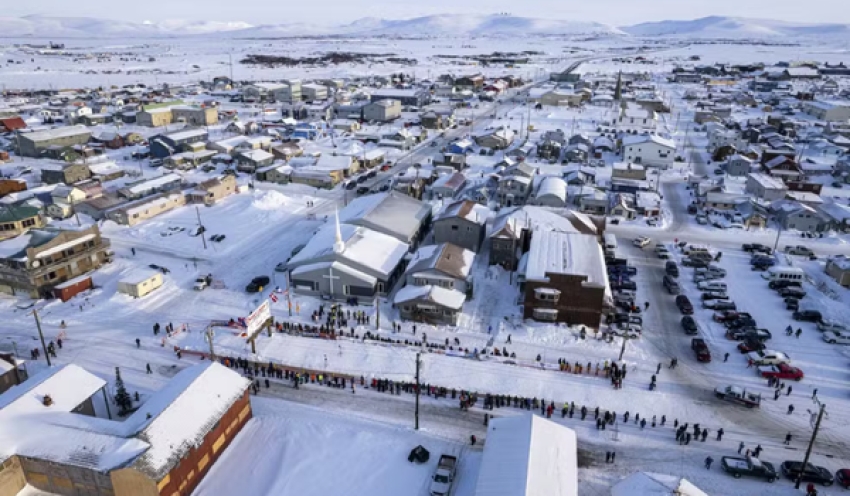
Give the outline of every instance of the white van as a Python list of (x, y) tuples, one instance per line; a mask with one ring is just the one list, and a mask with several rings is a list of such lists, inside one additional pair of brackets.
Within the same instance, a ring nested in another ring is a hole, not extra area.
[(769, 281), (777, 281), (782, 280), (802, 282), (805, 276), (805, 272), (801, 269), (796, 267), (782, 266), (772, 266), (761, 276)]
[(618, 246), (616, 238), (614, 234), (609, 233), (604, 235), (603, 240), (604, 238), (604, 244), (605, 250), (609, 250), (613, 251), (616, 250)]

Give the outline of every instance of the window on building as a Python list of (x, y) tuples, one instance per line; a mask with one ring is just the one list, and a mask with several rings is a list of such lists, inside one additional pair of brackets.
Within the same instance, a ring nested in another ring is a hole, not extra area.
[(452, 231), (458, 231), (459, 227), (460, 226), (454, 225), (452, 225), (451, 228)]
[(554, 309), (533, 309), (533, 316), (536, 320), (549, 321), (556, 321), (558, 316), (558, 311)]
[(550, 288), (537, 288), (534, 290), (535, 294), (535, 298), (540, 301), (557, 302), (560, 295), (560, 291)]
[(204, 469), (208, 466), (209, 462), (209, 454), (205, 454), (199, 461), (197, 467), (199, 472), (203, 472)]
[(350, 286), (346, 285), (343, 285), (342, 290), (343, 290), (343, 294), (347, 296), (350, 295)]
[(157, 485), (157, 489), (160, 491), (167, 485), (170, 483), (170, 475), (166, 474), (164, 478), (160, 481), (159, 481)]

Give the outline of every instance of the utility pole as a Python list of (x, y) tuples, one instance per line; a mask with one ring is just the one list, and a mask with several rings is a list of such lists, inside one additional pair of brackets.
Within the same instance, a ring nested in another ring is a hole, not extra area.
[(795, 489), (799, 489), (801, 483), (805, 468), (809, 460), (810, 456), (816, 437), (818, 433), (822, 418), (825, 411), (825, 404), (821, 403), (819, 411), (812, 435), (809, 442), (802, 466), (795, 483)]
[(200, 234), (202, 239), (204, 249), (206, 250), (207, 249), (207, 245), (205, 239), (205, 228), (202, 223), (200, 215), (199, 207), (196, 206), (196, 212), (199, 225)]
[(75, 203), (76, 203), (73, 198), (73, 194), (72, 193), (71, 202), (71, 206), (76, 222), (79, 228), (81, 226), (81, 222), (78, 216)]
[(380, 330), (380, 300), (376, 293), (375, 299), (376, 317), (376, 330)]
[(34, 309), (32, 313), (33, 313), (43, 350), (48, 366), (52, 366), (50, 358), (42, 331), (41, 324), (37, 309)]
[(777, 228), (777, 233), (773, 250), (775, 255), (778, 248), (779, 243), (781, 234), (783, 229), (782, 224), (781, 222), (777, 220), (778, 225)]
[(215, 362), (214, 341), (214, 331), (211, 324), (209, 325), (206, 330), (205, 334), (208, 341), (210, 353), (210, 360)]
[(420, 357), (421, 353), (417, 351), (416, 358), (416, 368), (415, 379), (416, 383), (415, 400), (415, 430), (419, 430), (419, 409), (420, 387)]
[(626, 347), (626, 344), (629, 338), (627, 333), (623, 334), (623, 339), (618, 361), (622, 361)]
[(285, 272), (286, 282), (286, 294), (288, 310), (288, 313), (291, 318), (292, 315), (292, 310), (291, 291), (289, 275), (289, 271)]

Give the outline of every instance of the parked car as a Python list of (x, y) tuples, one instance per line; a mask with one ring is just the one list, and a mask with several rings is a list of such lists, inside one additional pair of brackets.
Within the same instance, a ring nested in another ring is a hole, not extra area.
[(673, 277), (679, 277), (679, 270), (678, 266), (675, 261), (670, 261), (666, 262), (665, 267), (665, 273)]
[(780, 469), (784, 476), (791, 480), (797, 480), (802, 471), (802, 481), (807, 482), (819, 483), (825, 486), (830, 486), (834, 483), (834, 478), (831, 472), (826, 468), (809, 463), (803, 468), (802, 462), (794, 461), (786, 461), (781, 464)]
[(786, 310), (790, 310), (795, 312), (799, 310), (799, 300), (795, 298), (786, 298), (784, 301)]
[(685, 315), (689, 315), (693, 314), (694, 309), (692, 304), (688, 298), (684, 295), (677, 295), (675, 302), (677, 306), (681, 313)]
[(724, 324), (728, 329), (733, 330), (738, 330), (755, 328), (757, 325), (755, 319), (749, 316), (743, 316), (739, 318), (724, 322)]
[(839, 483), (839, 485), (846, 489), (850, 487), (850, 469), (841, 469), (836, 472), (835, 476), (835, 480)]
[(846, 331), (845, 332), (833, 331), (825, 331), (823, 334), (823, 340), (831, 344), (840, 344), (845, 345), (850, 344), (850, 332)]
[(804, 377), (802, 370), (784, 363), (775, 365), (758, 366), (758, 372), (763, 378), (789, 379), (799, 381)]
[(770, 247), (757, 243), (751, 244), (744, 244), (742, 247), (743, 251), (753, 253), (763, 253), (767, 255), (771, 255), (773, 251)]
[(739, 404), (749, 408), (755, 408), (760, 406), (761, 395), (747, 391), (745, 388), (736, 386), (724, 386), (715, 389), (715, 396), (725, 401)]
[(771, 350), (763, 350), (749, 353), (748, 352), (747, 359), (755, 365), (771, 365), (785, 363), (790, 363), (791, 359), (788, 355), (782, 352)]
[(693, 338), (691, 343), (691, 347), (695, 354), (698, 361), (703, 362), (711, 362), (711, 356), (710, 351), (705, 341), (701, 338)]
[(167, 274), (171, 272), (168, 268), (154, 264), (150, 264), (149, 267), (150, 268), (155, 270), (159, 270), (162, 274)]
[(623, 289), (635, 291), (637, 290), (636, 282), (625, 280), (627, 281), (622, 281), (616, 282), (611, 284), (611, 288), (614, 290), (618, 290)]
[(711, 300), (703, 302), (703, 308), (711, 309), (716, 310), (733, 310), (737, 309), (737, 305), (733, 301), (727, 300)]
[(264, 287), (267, 287), (270, 282), (270, 278), (267, 276), (258, 276), (253, 279), (246, 287), (246, 292), (250, 293), (254, 293), (261, 292)]
[(670, 253), (666, 246), (662, 244), (657, 244), (656, 247), (655, 252), (658, 258), (661, 259), (669, 259), (670, 257)]
[(816, 322), (820, 322), (822, 319), (822, 315), (819, 311), (815, 310), (803, 310), (801, 311), (795, 311), (792, 316), (794, 320), (799, 321)]
[(702, 282), (697, 284), (697, 288), (702, 291), (726, 291), (727, 287), (726, 283), (722, 282), (714, 281), (708, 281)]
[(456, 473), (457, 457), (449, 455), (443, 454), (440, 458), (434, 475), (432, 479), (430, 491), (430, 496), (446, 496), (450, 494)]
[(747, 339), (739, 344), (737, 348), (742, 353), (746, 353), (763, 350), (766, 348), (764, 341), (756, 339)]
[(800, 288), (796, 287), (789, 287), (779, 290), (779, 295), (784, 298), (792, 298), (801, 299), (806, 296), (806, 292)]
[(678, 295), (680, 292), (680, 287), (677, 281), (669, 275), (665, 275), (663, 279), (663, 286), (667, 289), (669, 294), (674, 295)]
[(769, 288), (777, 291), (785, 288), (792, 287), (802, 287), (802, 282), (794, 280), (773, 280), (768, 283)]
[(721, 291), (709, 290), (710, 291), (703, 292), (701, 298), (703, 301), (714, 300), (718, 299), (725, 300), (729, 298), (727, 293), (725, 291)]
[(645, 236), (641, 236), (633, 240), (633, 244), (638, 247), (643, 248), (650, 244), (651, 242), (651, 238)]
[(755, 341), (761, 341), (763, 342), (771, 339), (772, 337), (771, 333), (766, 329), (744, 328), (745, 329), (731, 330), (727, 331), (726, 337), (734, 340)]
[(850, 331), (846, 325), (837, 321), (831, 320), (825, 320), (817, 323), (817, 329), (823, 332), (829, 331), (846, 332)]
[(814, 256), (814, 252), (806, 246), (800, 245), (795, 246), (786, 246), (784, 251), (788, 254), (792, 255), (805, 256), (809, 257)]
[(693, 317), (689, 315), (684, 315), (681, 320), (681, 325), (687, 335), (694, 335), (698, 333), (698, 328), (696, 323)]
[(728, 311), (722, 311), (713, 313), (713, 320), (717, 322), (722, 322), (731, 321), (739, 318), (750, 317), (752, 316), (746, 312)]
[(706, 260), (698, 259), (692, 257), (688, 257), (682, 260), (682, 265), (688, 267), (707, 267), (711, 261)]
[(750, 456), (742, 457), (733, 457), (725, 456), (721, 458), (721, 468), (735, 478), (740, 478), (744, 476), (760, 478), (770, 483), (776, 482), (777, 477), (777, 473), (772, 463)]

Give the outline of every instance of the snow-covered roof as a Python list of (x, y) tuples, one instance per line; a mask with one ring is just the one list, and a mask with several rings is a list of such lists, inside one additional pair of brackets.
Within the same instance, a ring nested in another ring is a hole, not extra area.
[(40, 252), (35, 255), (36, 258), (44, 258), (59, 253), (72, 247), (89, 241), (95, 239), (95, 234), (90, 234), (85, 235), (60, 244)]
[(206, 130), (202, 128), (198, 128), (194, 129), (183, 130), (168, 134), (163, 135), (173, 141), (177, 142), (198, 137), (206, 137), (208, 134)]
[(274, 159), (274, 155), (261, 149), (255, 149), (246, 151), (240, 153), (245, 158), (252, 161), (259, 162), (270, 159)]
[(63, 127), (41, 131), (36, 131), (28, 133), (22, 133), (21, 137), (25, 138), (34, 142), (38, 142), (57, 139), (67, 137), (82, 135), (86, 134), (90, 136), (92, 133), (88, 128), (82, 125), (77, 125), (73, 126)]
[(709, 496), (686, 479), (676, 476), (655, 473), (641, 472), (637, 472), (625, 478), (611, 488), (611, 496), (667, 496), (671, 495), (682, 496)]
[(649, 143), (654, 143), (661, 146), (675, 150), (676, 146), (674, 141), (657, 135), (652, 134), (650, 135), (627, 136), (623, 138), (623, 146), (631, 146)]
[(377, 279), (363, 272), (338, 262), (319, 262), (321, 263), (309, 264), (300, 266), (291, 271), (291, 275), (295, 276), (312, 272), (319, 270), (330, 270), (347, 274), (356, 278), (366, 283), (373, 285), (377, 283)]
[(429, 205), (403, 194), (395, 192), (387, 192), (362, 196), (350, 202), (339, 214), (340, 222), (361, 225), (387, 233), (402, 240), (410, 240), (419, 229), (422, 223), (430, 213), (431, 209)]
[(171, 173), (143, 181), (134, 185), (125, 187), (128, 192), (134, 195), (141, 194), (174, 182), (178, 182), (182, 181), (182, 177), (175, 173)]
[(436, 216), (435, 220), (449, 218), (460, 217), (472, 222), (482, 225), (486, 224), (491, 212), (489, 208), (469, 200), (461, 200), (448, 205)]
[(577, 440), (573, 430), (535, 415), (524, 415), (496, 418), (490, 421), (487, 433), (487, 438), (476, 484), (475, 496), (578, 496)]
[(106, 382), (102, 379), (73, 364), (63, 366), (50, 368), (45, 370), (0, 396), (0, 419), (7, 418), (8, 415), (25, 414), (32, 414), (42, 412), (46, 409), (42, 400), (45, 395), (52, 397), (53, 403), (50, 408), (69, 412), (78, 406), (105, 386)]
[(762, 187), (766, 189), (777, 190), (788, 190), (783, 181), (773, 176), (761, 173), (750, 173), (747, 177), (758, 183)]
[(301, 251), (289, 261), (288, 266), (296, 268), (302, 265), (333, 261), (337, 257), (337, 261), (341, 261), (356, 268), (361, 267), (367, 268), (376, 274), (386, 277), (395, 269), (408, 250), (408, 245), (392, 237), (367, 228), (346, 224), (340, 224), (340, 232), (344, 246), (342, 253), (336, 254), (334, 248), (336, 229), (334, 225), (328, 224), (318, 231)]
[(466, 298), (462, 292), (454, 289), (449, 289), (431, 285), (419, 286), (408, 285), (396, 292), (393, 303), (397, 305), (416, 300), (430, 302), (448, 308), (460, 311)]
[[(70, 412), (93, 396), (107, 384), (104, 380), (75, 365), (71, 364), (47, 369), (0, 395), (0, 462), (15, 455), (45, 460), (63, 464), (84, 467), (102, 472), (127, 464), (149, 447), (144, 441), (119, 437), (110, 434), (63, 425), (61, 414), (71, 417), (84, 417)], [(46, 396), (50, 396), (52, 403), (48, 406), (43, 403)]]
[(156, 270), (148, 268), (136, 268), (121, 277), (120, 282), (123, 283), (133, 285), (138, 285), (159, 275), (161, 273)]
[(550, 176), (543, 179), (540, 184), (536, 194), (537, 199), (547, 195), (555, 196), (563, 202), (566, 202), (567, 189), (567, 185), (565, 181), (558, 177), (554, 177)]
[(449, 243), (443, 243), (436, 245), (427, 245), (418, 249), (409, 263), (407, 273), (412, 274), (427, 270), (435, 270), (458, 279), (465, 279), (469, 277), (475, 256), (474, 252)]
[(159, 480), (191, 449), (203, 443), (203, 437), (232, 405), (243, 395), (250, 385), (249, 380), (216, 362), (205, 362), (185, 369), (176, 375), (167, 385), (144, 404), (125, 422), (139, 426), (138, 438), (150, 444), (150, 448), (134, 463), (134, 467), (146, 473), (155, 480)]
[(581, 234), (542, 230), (537, 230), (532, 236), (529, 254), (529, 262), (526, 273), (526, 279), (532, 281), (548, 281), (547, 273), (581, 275), (587, 276), (587, 280), (583, 284), (606, 288), (607, 283), (606, 270), (602, 250), (595, 236)]

